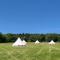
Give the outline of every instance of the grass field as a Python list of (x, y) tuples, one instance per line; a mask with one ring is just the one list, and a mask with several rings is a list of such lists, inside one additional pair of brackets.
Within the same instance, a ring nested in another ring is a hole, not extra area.
[(50, 45), (47, 43), (33, 44), (35, 43), (28, 43), (27, 46), (23, 46), (22, 48), (22, 46), (16, 47), (12, 47), (12, 43), (0, 43), (0, 60), (60, 60), (60, 43), (56, 43), (56, 45)]

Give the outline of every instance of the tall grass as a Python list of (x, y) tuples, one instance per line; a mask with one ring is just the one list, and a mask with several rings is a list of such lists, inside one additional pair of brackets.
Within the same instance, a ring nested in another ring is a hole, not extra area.
[(25, 46), (13, 47), (12, 48), (12, 43), (1, 43), (0, 46), (0, 60), (60, 60), (60, 43), (56, 43), (55, 45), (50, 45), (47, 43), (33, 44), (35, 43), (29, 43)]

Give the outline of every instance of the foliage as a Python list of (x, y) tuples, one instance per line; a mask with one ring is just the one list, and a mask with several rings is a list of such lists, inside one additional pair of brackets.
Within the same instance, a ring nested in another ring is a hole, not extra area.
[(54, 40), (56, 42), (60, 42), (60, 34), (54, 34), (56, 33), (50, 34), (52, 33), (46, 34), (31, 34), (27, 33), (17, 34), (7, 33), (9, 34), (2, 34), (0, 31), (0, 43), (10, 42), (14, 42), (19, 36), (23, 41), (23, 39), (27, 41), (28, 42), (36, 42), (34, 41), (39, 40), (41, 42), (48, 42), (52, 40)]

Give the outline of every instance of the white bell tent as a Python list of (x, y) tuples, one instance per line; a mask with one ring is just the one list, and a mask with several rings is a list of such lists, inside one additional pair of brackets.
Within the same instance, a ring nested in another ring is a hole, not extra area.
[(55, 44), (56, 43), (52, 40), (48, 43), (51, 45)]
[(35, 44), (39, 44), (40, 43), (37, 39), (35, 42)]
[(23, 42), (19, 37), (15, 42), (15, 44), (14, 42), (12, 46), (22, 46), (26, 44), (24, 43)]
[(24, 46), (25, 45), (26, 45), (27, 42), (25, 40), (22, 41)]

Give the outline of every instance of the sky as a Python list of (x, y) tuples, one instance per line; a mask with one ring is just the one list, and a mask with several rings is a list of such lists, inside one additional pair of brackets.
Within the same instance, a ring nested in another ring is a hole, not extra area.
[(60, 33), (60, 0), (0, 0), (0, 32), (5, 33)]

